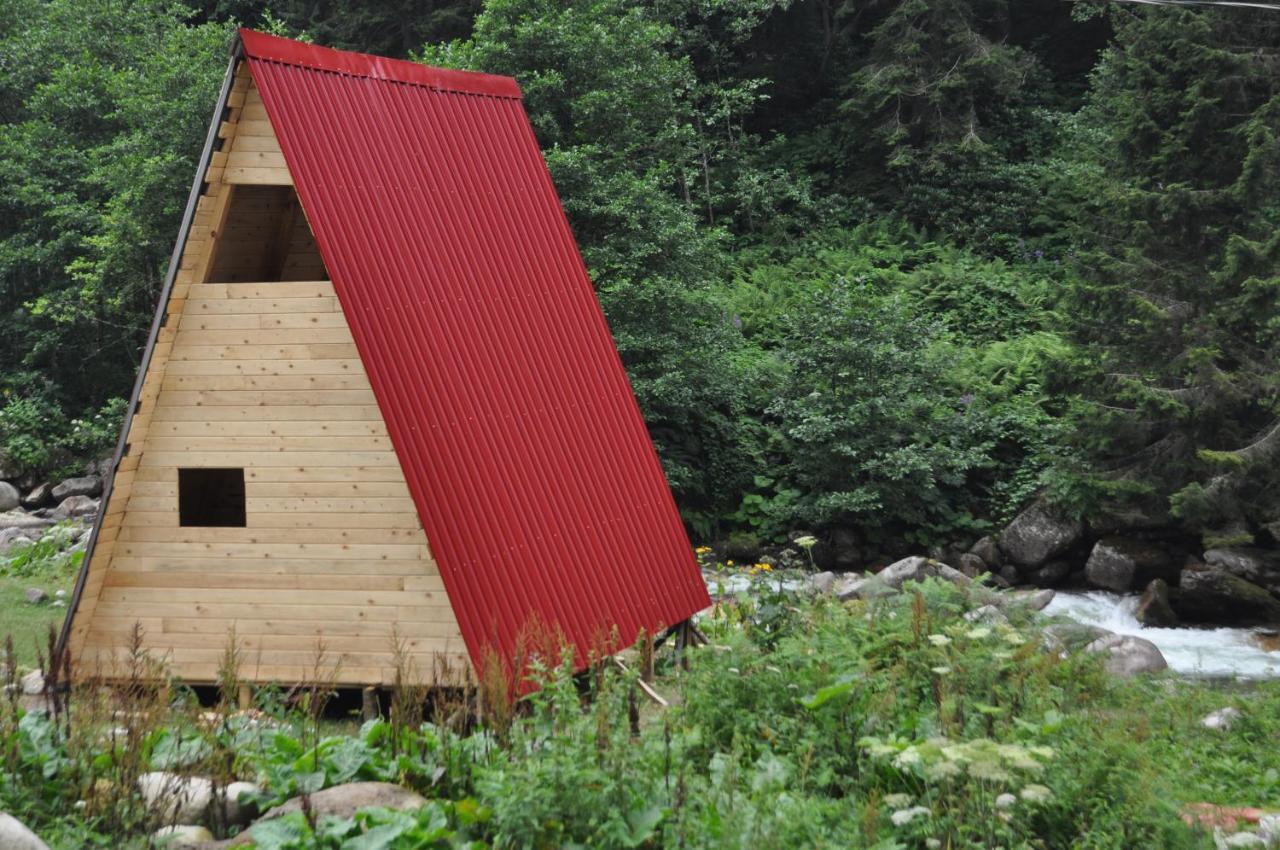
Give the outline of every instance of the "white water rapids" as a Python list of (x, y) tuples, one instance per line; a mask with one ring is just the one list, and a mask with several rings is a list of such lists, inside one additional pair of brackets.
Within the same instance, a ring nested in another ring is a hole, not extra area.
[(1173, 671), (1184, 675), (1247, 678), (1280, 677), (1280, 651), (1266, 651), (1257, 640), (1260, 634), (1250, 629), (1230, 628), (1155, 628), (1142, 626), (1134, 615), (1139, 597), (1092, 591), (1088, 592), (1059, 592), (1044, 613), (1051, 615), (1062, 615), (1081, 623), (1097, 626), (1121, 634), (1139, 636), (1154, 643), (1161, 651)]
[[(1268, 651), (1259, 640), (1261, 632), (1240, 628), (1148, 628), (1139, 623), (1135, 616), (1138, 597), (1134, 595), (1123, 596), (1101, 591), (1059, 591), (1044, 613), (1066, 617), (1079, 623), (1096, 626), (1120, 634), (1139, 636), (1152, 642), (1158, 647), (1175, 673), (1188, 676), (1258, 678), (1280, 677), (1280, 650)], [(767, 583), (772, 590), (794, 593), (803, 590), (806, 581), (794, 573), (753, 577), (741, 571), (705, 572), (704, 577), (714, 598), (762, 590), (760, 583)]]

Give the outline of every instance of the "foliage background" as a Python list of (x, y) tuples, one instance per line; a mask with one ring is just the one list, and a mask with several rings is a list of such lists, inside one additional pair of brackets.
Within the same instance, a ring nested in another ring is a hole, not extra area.
[(1280, 15), (1262, 10), (994, 0), (437, 0), (429, 3), (274, 0), (5, 0), (0, 6), (0, 444), (5, 469), (45, 473), (106, 449), (136, 366), (235, 24), (245, 24), (340, 47), (515, 75), (683, 512), (699, 538), (745, 529), (769, 539), (798, 526), (850, 529), (869, 541), (968, 539), (1002, 521), (1039, 490), (1075, 513), (1090, 514), (1126, 501), (1188, 531), (1265, 538), (1280, 515), (1277, 260)]

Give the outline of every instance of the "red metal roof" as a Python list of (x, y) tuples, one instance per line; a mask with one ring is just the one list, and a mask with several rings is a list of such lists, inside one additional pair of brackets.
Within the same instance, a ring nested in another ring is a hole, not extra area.
[(367, 371), (473, 661), (480, 666), (491, 647), (510, 660), (530, 619), (560, 629), (579, 650), (578, 663), (615, 628), (625, 646), (644, 630), (676, 624), (710, 603), (674, 502), (513, 80), (342, 52), (242, 30), (248, 61)]

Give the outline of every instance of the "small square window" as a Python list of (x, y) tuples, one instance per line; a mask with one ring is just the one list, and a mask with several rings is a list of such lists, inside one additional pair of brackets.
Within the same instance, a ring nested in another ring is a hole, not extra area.
[(244, 470), (239, 468), (192, 468), (178, 470), (179, 520), (180, 526), (210, 527), (246, 527), (246, 504)]

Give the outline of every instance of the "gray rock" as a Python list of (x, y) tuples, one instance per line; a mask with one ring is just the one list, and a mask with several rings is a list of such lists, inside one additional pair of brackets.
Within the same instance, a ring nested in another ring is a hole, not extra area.
[(25, 591), (25, 599), (27, 603), (37, 605), (46, 602), (49, 598), (47, 592), (39, 588), (30, 588)]
[(1015, 586), (1021, 582), (1021, 576), (1020, 572), (1016, 566), (1012, 564), (1005, 564), (998, 573), (999, 578), (1008, 586)]
[(819, 593), (830, 593), (834, 589), (836, 582), (835, 573), (828, 571), (811, 574), (806, 581), (807, 586), (813, 591)]
[(29, 510), (37, 509), (48, 505), (52, 500), (52, 494), (53, 486), (48, 482), (43, 482), (32, 488), (21, 500), (21, 506)]
[(938, 577), (958, 586), (966, 586), (972, 583), (972, 579), (961, 571), (954, 568), (944, 563), (938, 563), (935, 568)]
[(23, 529), (41, 529), (46, 528), (54, 524), (52, 520), (20, 510), (11, 510), (0, 514), (0, 529), (18, 528)]
[(959, 554), (956, 562), (957, 568), (968, 577), (972, 578), (976, 578), (988, 572), (989, 568), (985, 560), (976, 554), (971, 552)]
[(9, 511), (19, 507), (21, 500), (21, 495), (16, 487), (5, 481), (0, 481), (0, 511)]
[(1146, 542), (1122, 537), (1106, 537), (1096, 543), (1087, 562), (1085, 570), (1088, 582), (1097, 587), (1122, 593), (1153, 579), (1172, 577), (1174, 562), (1167, 552)]
[(1205, 728), (1215, 730), (1228, 731), (1241, 716), (1241, 712), (1233, 707), (1226, 707), (1211, 713), (1202, 719), (1200, 723)]
[(168, 772), (160, 771), (141, 774), (137, 781), (139, 791), (147, 807), (163, 821), (182, 823), (198, 823), (204, 821), (213, 798), (213, 785), (209, 779), (202, 777), (188, 777)]
[(1114, 634), (1108, 630), (1097, 626), (1072, 622), (1052, 623), (1044, 628), (1045, 643), (1053, 649), (1060, 651), (1076, 651), (1103, 637)]
[(1156, 627), (1176, 627), (1179, 623), (1179, 618), (1170, 603), (1169, 587), (1162, 579), (1154, 579), (1148, 584), (1141, 597), (1135, 611), (1136, 619), (1145, 626)]
[(1204, 561), (1209, 565), (1223, 570), (1253, 583), (1266, 587), (1273, 592), (1277, 592), (1277, 588), (1271, 585), (1280, 585), (1280, 555), (1264, 550), (1248, 547), (1208, 549), (1204, 554)]
[(33, 542), (32, 537), (32, 530), (19, 528), (5, 528), (0, 530), (0, 555), (6, 554), (15, 547)]
[(224, 820), (227, 825), (246, 826), (258, 815), (257, 807), (250, 797), (261, 792), (261, 788), (253, 782), (236, 781), (228, 784), (224, 790), (225, 801), (224, 806)]
[[(426, 803), (425, 798), (414, 792), (390, 783), (376, 782), (356, 782), (335, 786), (318, 792), (309, 796), (310, 809), (318, 819), (327, 815), (342, 818), (350, 818), (357, 810), (373, 807), (382, 807), (400, 810), (417, 809)], [(263, 816), (262, 820), (270, 820), (302, 809), (301, 798), (294, 798), (270, 810)]]
[(912, 556), (898, 561), (886, 567), (876, 574), (876, 578), (890, 587), (900, 589), (906, 581), (921, 581), (930, 576), (937, 575), (936, 565), (927, 558), (920, 556)]
[(1280, 624), (1280, 601), (1261, 587), (1222, 569), (1211, 568), (1203, 570), (1183, 569), (1174, 608), (1184, 621), (1239, 626)]
[(99, 501), (83, 495), (74, 495), (62, 500), (51, 516), (57, 519), (63, 519), (75, 517), (90, 517), (97, 514), (99, 507)]
[(19, 681), (19, 685), (21, 693), (28, 696), (33, 696), (41, 694), (45, 688), (45, 681), (41, 670), (34, 670), (24, 675)]
[(995, 572), (1003, 565), (1003, 558), (999, 548), (994, 538), (990, 536), (984, 536), (971, 547), (970, 553), (980, 558), (987, 566), (990, 571)]
[(1084, 575), (1094, 587), (1124, 593), (1131, 588), (1139, 570), (1132, 560), (1108, 546), (1105, 541), (1101, 540), (1093, 547), (1093, 551), (1089, 556), (1089, 561), (1084, 566)]
[(965, 613), (964, 618), (970, 622), (991, 625), (1000, 625), (1009, 623), (1008, 617), (995, 604), (988, 604)]
[(7, 813), (0, 812), (0, 847), (4, 850), (49, 850), (48, 845), (22, 823)]
[(1015, 606), (1022, 607), (1032, 611), (1042, 611), (1052, 602), (1056, 595), (1055, 591), (1048, 589), (1043, 589), (1032, 591), (1010, 591), (1000, 595), (1004, 607)]
[(1269, 843), (1267, 839), (1256, 833), (1240, 831), (1223, 838), (1221, 846), (1233, 850), (1240, 850), (1244, 848), (1267, 848)]
[(1128, 677), (1144, 673), (1157, 672), (1167, 669), (1167, 662), (1158, 648), (1148, 640), (1130, 635), (1113, 634), (1099, 638), (1085, 646), (1084, 651), (1091, 653), (1106, 653), (1104, 668), (1113, 675)]
[(1071, 573), (1071, 565), (1065, 560), (1053, 560), (1028, 572), (1027, 579), (1029, 583), (1038, 587), (1051, 587), (1062, 583)]
[(152, 834), (159, 847), (172, 848), (195, 847), (214, 840), (212, 833), (206, 827), (191, 825), (173, 825), (160, 828)]
[(839, 600), (844, 601), (861, 598), (866, 590), (874, 586), (874, 581), (871, 577), (863, 575), (847, 575), (836, 582), (833, 589), (835, 595)]
[(1037, 567), (1074, 545), (1083, 535), (1083, 524), (1079, 521), (1062, 517), (1043, 504), (1037, 503), (1027, 508), (1014, 519), (1001, 535), (998, 544), (1002, 554), (1018, 565), (1029, 567)]
[(93, 497), (101, 494), (103, 483), (101, 478), (96, 475), (90, 475), (81, 477), (66, 479), (54, 487), (51, 494), (54, 501), (61, 502), (65, 499), (75, 496), (82, 496)]

